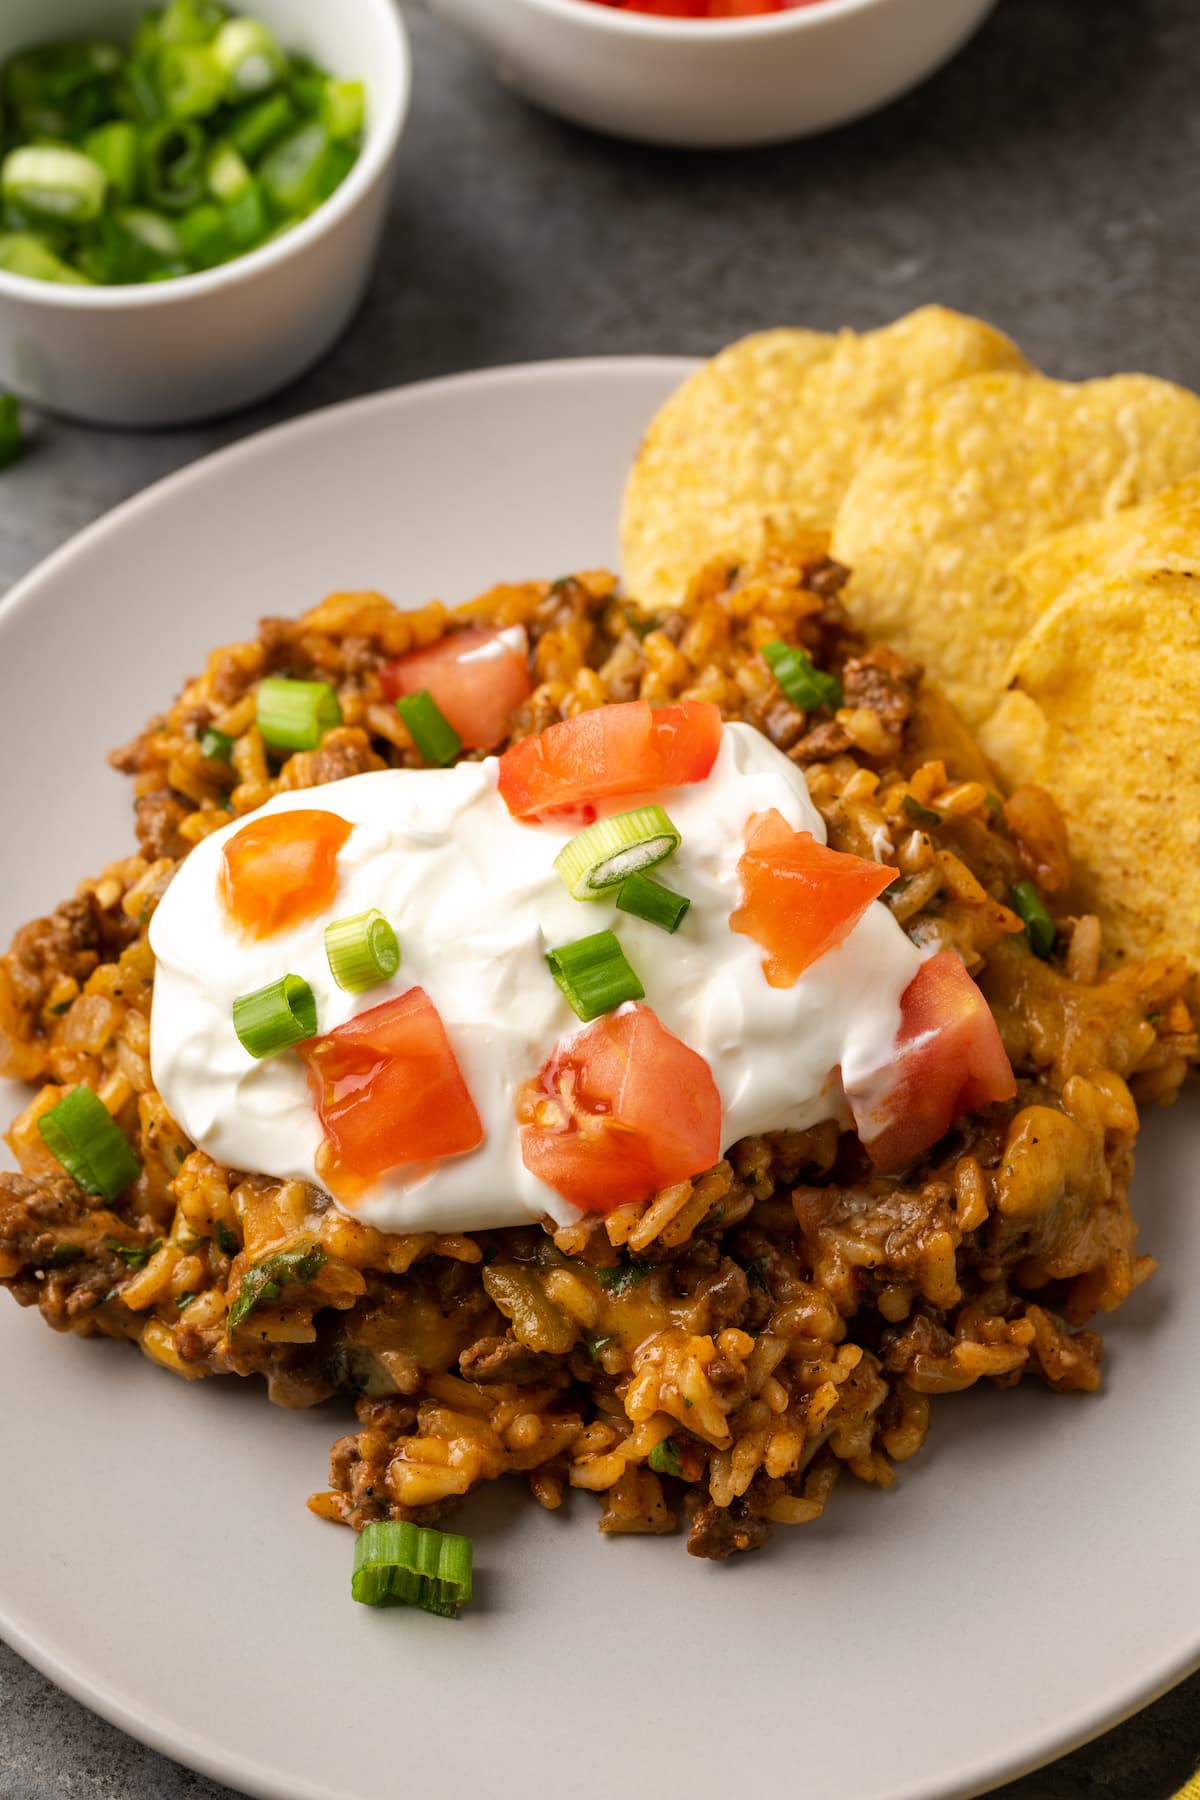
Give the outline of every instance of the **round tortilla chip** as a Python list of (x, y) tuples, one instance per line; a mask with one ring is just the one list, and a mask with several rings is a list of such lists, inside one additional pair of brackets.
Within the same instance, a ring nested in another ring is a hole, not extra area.
[(1136, 572), (1116, 582), (1085, 575), (1058, 598), (1014, 652), (1009, 665), (1010, 691), (980, 733), (983, 747), (1007, 782), (1035, 781), (1052, 792), (1067, 817), (1078, 904), (1101, 917), (1109, 947), (1126, 956), (1179, 955), (1200, 964), (1200, 762), (1194, 747), (1200, 700), (1200, 575), (1164, 570)]
[(1172, 568), (1187, 572), (1200, 569), (1200, 478), (1199, 474), (1164, 489), (1144, 504), (1069, 529), (1039, 542), (1012, 563), (1011, 573), (1022, 585), (1031, 617), (1039, 616), (1076, 578), (1097, 571), (1109, 576), (1141, 569)]
[(840, 506), (830, 551), (853, 571), (844, 601), (869, 634), (926, 664), (973, 727), (989, 716), (1002, 694), (1008, 657), (1040, 611), (1011, 565), (1030, 546), (1065, 528), (1130, 508), (1200, 468), (1200, 398), (1152, 376), (1123, 375), (1076, 385), (1002, 372), (968, 377), (932, 396), (865, 461)]
[(727, 553), (736, 561), (756, 560), (764, 548), (767, 515), (776, 534), (786, 538), (803, 529), (830, 529), (851, 476), (884, 431), (942, 384), (983, 369), (1028, 367), (1014, 344), (990, 326), (940, 307), (927, 307), (864, 336), (775, 329), (739, 340), (690, 376), (663, 406), (645, 435), (627, 482), (621, 528), (624, 577), (628, 593), (653, 611), (680, 603), (690, 578), (710, 558)]

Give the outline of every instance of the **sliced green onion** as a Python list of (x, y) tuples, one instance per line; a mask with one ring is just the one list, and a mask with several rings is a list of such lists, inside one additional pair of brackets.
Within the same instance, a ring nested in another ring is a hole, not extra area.
[(262, 680), (257, 691), (256, 708), (257, 724), (265, 742), (274, 748), (298, 751), (317, 749), (325, 733), (341, 724), (341, 710), (335, 691), (327, 683), (274, 677)]
[(313, 121), (304, 124), (274, 145), (264, 156), (257, 170), (268, 198), (280, 214), (287, 215), (299, 212), (319, 198), (319, 190), (330, 141), (323, 125)]
[(231, 142), (245, 160), (253, 165), (281, 137), (297, 123), (298, 114), (287, 95), (278, 93), (241, 109), (233, 116), (229, 133)]
[(123, 1132), (97, 1094), (83, 1085), (68, 1092), (56, 1105), (37, 1118), (38, 1130), (49, 1152), (85, 1192), (112, 1201), (138, 1178), (142, 1167)]
[(12, 274), (71, 285), (90, 285), (87, 276), (74, 269), (59, 257), (42, 239), (27, 233), (0, 233), (0, 269)]
[(358, 137), (364, 129), (366, 106), (366, 88), (361, 81), (328, 78), (323, 84), (319, 105), (319, 118), (332, 142), (344, 142)]
[(226, 1328), (228, 1338), (258, 1306), (278, 1299), (284, 1287), (306, 1284), (314, 1279), (326, 1262), (326, 1250), (318, 1243), (309, 1241), (286, 1250), (272, 1253), (246, 1270), (242, 1276), (237, 1297), (229, 1311)]
[(5, 99), (17, 106), (48, 100), (54, 102), (68, 100), (79, 92), (116, 73), (121, 66), (122, 54), (115, 44), (98, 40), (46, 44), (21, 52), (6, 63), (3, 70), (3, 91)]
[(214, 267), (230, 258), (234, 252), (234, 242), (226, 209), (210, 201), (206, 201), (186, 212), (176, 223), (180, 239), (193, 266), (202, 269)]
[(249, 1055), (258, 1060), (274, 1055), (317, 1034), (317, 1003), (310, 986), (302, 977), (289, 973), (262, 988), (234, 999), (232, 1012), (234, 1028), (240, 1042)]
[(220, 28), (212, 42), (212, 50), (224, 76), (226, 96), (233, 104), (259, 95), (277, 86), (287, 73), (287, 59), (273, 35), (263, 23), (254, 18), (231, 18)]
[(472, 1541), (467, 1537), (405, 1522), (390, 1521), (368, 1523), (357, 1540), (351, 1588), (354, 1601), (373, 1606), (396, 1604), (413, 1606), (442, 1617), (456, 1617), (472, 1596)]
[(915, 822), (926, 828), (931, 828), (942, 824), (941, 814), (923, 805), (913, 795), (905, 795), (901, 802), (904, 812)]
[(350, 994), (363, 992), (393, 977), (400, 965), (401, 955), (399, 943), (393, 927), (378, 909), (369, 909), (361, 914), (332, 923), (325, 928), (324, 941), (331, 972), (339, 987)]
[(618, 909), (648, 921), (671, 933), (675, 932), (692, 903), (688, 897), (678, 894), (652, 878), (635, 872), (623, 882), (615, 897)]
[(225, 7), (212, 0), (170, 0), (161, 13), (148, 15), (147, 22), (156, 29), (158, 40), (164, 44), (204, 44), (210, 42), (228, 17)]
[(216, 145), (210, 156), (207, 173), (207, 189), (210, 196), (225, 206), (238, 199), (252, 184), (253, 178), (246, 162), (232, 143), (222, 142)]
[(306, 114), (315, 115), (320, 111), (324, 90), (329, 77), (318, 65), (305, 58), (293, 58), (289, 75), (288, 90), (297, 107)]
[(453, 762), (462, 748), (462, 742), (428, 691), (423, 689), (416, 693), (400, 697), (395, 703), (396, 710), (407, 728), (419, 753), (427, 763), (446, 766)]
[(654, 1447), (649, 1456), (648, 1463), (650, 1469), (656, 1473), (677, 1477), (682, 1477), (682, 1464), (677, 1450), (671, 1437), (667, 1437)]
[(103, 209), (108, 186), (104, 170), (87, 155), (68, 147), (44, 146), (24, 146), (11, 151), (0, 166), (0, 193), (5, 201), (13, 204), (29, 215), (65, 224), (88, 223), (98, 218)]
[(261, 188), (253, 178), (244, 191), (226, 205), (226, 217), (232, 237), (240, 250), (244, 250), (259, 242), (267, 230), (268, 220)]
[(131, 199), (136, 189), (139, 165), (139, 136), (135, 126), (125, 120), (114, 120), (100, 126), (88, 133), (83, 140), (82, 149), (105, 173), (111, 191), (123, 200)]
[(201, 43), (178, 43), (165, 46), (158, 56), (156, 67), (157, 82), (168, 114), (176, 118), (203, 118), (214, 112), (221, 104), (225, 94), (226, 82), (225, 72), (214, 51)]
[(553, 865), (574, 899), (587, 900), (603, 897), (633, 874), (644, 871), (668, 859), (678, 847), (682, 838), (664, 810), (655, 804), (600, 820), (574, 836), (560, 851)]
[(161, 119), (164, 109), (155, 78), (152, 62), (147, 58), (136, 56), (125, 65), (116, 94), (117, 105), (122, 114), (139, 125), (149, 125)]
[(358, 161), (358, 150), (348, 143), (332, 143), (327, 151), (320, 174), (316, 197), (318, 201), (325, 201), (335, 192)]
[(784, 694), (797, 707), (808, 710), (820, 705), (836, 708), (843, 703), (843, 685), (835, 678), (816, 669), (807, 653), (800, 647), (789, 646), (779, 639), (763, 646), (762, 654)]
[(1023, 921), (1028, 942), (1035, 955), (1044, 960), (1052, 954), (1057, 938), (1057, 927), (1047, 910), (1037, 887), (1032, 881), (1024, 880), (1013, 886), (1010, 895), (1013, 909)]
[(624, 1002), (644, 998), (644, 987), (628, 962), (614, 933), (606, 930), (558, 947), (546, 953), (546, 960), (553, 978), (577, 1016), (585, 1023), (613, 1010)]
[(235, 741), (233, 737), (212, 727), (207, 727), (199, 739), (199, 747), (202, 755), (208, 759), (227, 763), (230, 762)]
[(0, 391), (0, 469), (7, 468), (17, 461), (22, 454), (23, 444), (19, 402), (12, 394)]
[(152, 206), (174, 213), (185, 212), (204, 198), (206, 177), (207, 143), (202, 127), (192, 119), (167, 119), (151, 127), (144, 136), (141, 147), (141, 177), (145, 197)]

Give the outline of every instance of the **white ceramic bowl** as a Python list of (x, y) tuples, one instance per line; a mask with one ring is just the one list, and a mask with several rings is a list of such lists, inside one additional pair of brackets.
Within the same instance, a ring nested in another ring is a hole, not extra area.
[[(410, 90), (410, 61), (404, 27), (391, 0), (256, 0), (245, 8), (268, 24), (289, 51), (306, 53), (338, 75), (366, 81), (369, 120), (362, 155), (342, 186), (316, 213), (285, 236), (227, 265), (171, 281), (130, 287), (76, 287), (35, 281), (0, 271), (0, 383), (40, 407), (88, 422), (121, 427), (168, 426), (218, 415), (258, 400), (298, 375), (324, 352), (344, 328), (361, 298), (378, 244)], [(109, 36), (122, 42), (148, 0), (0, 0), (0, 61), (23, 46), (77, 36)]]
[(500, 79), (540, 105), (580, 124), (622, 137), (691, 148), (749, 146), (814, 134), (873, 111), (917, 84), (950, 57), (983, 22), (996, 0), (828, 0), (782, 13), (722, 21), (662, 19), (580, 0), (429, 0), (434, 9), (453, 22), (490, 58)]

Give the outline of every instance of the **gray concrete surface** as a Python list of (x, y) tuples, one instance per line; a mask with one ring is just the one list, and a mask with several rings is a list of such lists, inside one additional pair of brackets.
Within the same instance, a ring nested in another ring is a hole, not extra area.
[[(384, 254), (361, 317), (321, 367), (265, 408), (211, 427), (172, 434), (116, 436), (41, 420), (29, 458), (0, 482), (0, 589), (80, 527), (159, 476), (262, 425), (390, 384), (473, 366), (599, 352), (704, 352), (765, 323), (872, 326), (931, 298), (984, 314), (1011, 332), (1048, 371), (1073, 378), (1123, 368), (1144, 368), (1200, 386), (1200, 218), (1196, 204), (1200, 140), (1200, 17), (1195, 0), (1001, 0), (997, 15), (961, 58), (922, 90), (873, 120), (807, 145), (736, 155), (687, 156), (603, 142), (537, 116), (493, 86), (471, 58), (410, 3), (417, 72), (415, 105)], [(0, 1795), (5, 1800), (227, 1800), (226, 1792), (133, 1743), (74, 1704), (0, 1646)], [(1200, 1757), (1200, 1677), (1088, 1748), (1002, 1791), (1006, 1800), (1166, 1800)]]

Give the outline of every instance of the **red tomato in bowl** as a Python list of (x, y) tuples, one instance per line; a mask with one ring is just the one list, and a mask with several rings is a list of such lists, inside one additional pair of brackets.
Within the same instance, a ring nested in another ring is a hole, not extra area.
[(790, 987), (807, 968), (847, 936), (876, 897), (897, 877), (898, 871), (831, 849), (817, 841), (810, 832), (792, 829), (776, 808), (752, 816), (746, 827), (746, 849), (738, 865), (744, 903), (730, 915), (730, 929), (750, 937), (768, 951), (763, 967), (769, 986)]
[(682, 702), (654, 708), (645, 700), (601, 706), (558, 723), (511, 746), (500, 759), (499, 790), (512, 816), (522, 819), (587, 807), (600, 800), (700, 782), (709, 775), (721, 744), (722, 722), (717, 707), (709, 702)]
[(707, 1062), (663, 1026), (652, 1010), (640, 1003), (603, 1017), (557, 1047), (534, 1080), (526, 1084), (517, 1105), (524, 1166), (583, 1212), (607, 1212), (710, 1169), (721, 1154), (721, 1100)]
[(498, 630), (472, 628), (450, 634), (428, 648), (415, 650), (384, 664), (380, 672), (385, 696), (391, 701), (426, 689), (467, 749), (492, 749), (509, 736), (513, 716), (529, 697), (533, 686), (527, 663), (527, 641), (521, 628), (519, 644)]
[(352, 1199), (389, 1170), (470, 1152), (483, 1141), (483, 1127), (436, 1008), (423, 989), (415, 987), (360, 1014), (323, 1036), (297, 1047), (309, 1066), (309, 1083), (325, 1134), (317, 1168), (331, 1193)]
[(340, 884), (336, 857), (353, 829), (348, 822), (327, 810), (299, 809), (260, 816), (235, 833), (223, 846), (221, 888), (224, 905), (237, 923), (251, 936), (263, 939), (325, 911), (333, 902)]
[(944, 950), (923, 963), (903, 995), (894, 1062), (867, 1096), (848, 1095), (857, 1131), (875, 1167), (885, 1171), (899, 1168), (938, 1142), (962, 1114), (1013, 1098), (1017, 1086), (995, 1022), (983, 996), (956, 953)]

